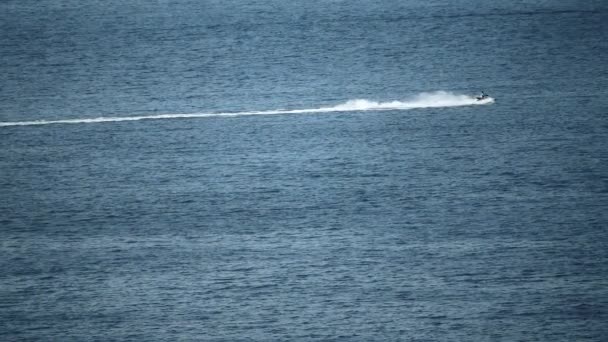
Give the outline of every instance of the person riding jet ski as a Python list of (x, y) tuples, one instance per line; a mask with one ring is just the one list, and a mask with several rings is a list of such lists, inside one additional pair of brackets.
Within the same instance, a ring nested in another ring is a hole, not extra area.
[(488, 95), (482, 90), (480, 95), (475, 98), (478, 100), (482, 100), (490, 96)]

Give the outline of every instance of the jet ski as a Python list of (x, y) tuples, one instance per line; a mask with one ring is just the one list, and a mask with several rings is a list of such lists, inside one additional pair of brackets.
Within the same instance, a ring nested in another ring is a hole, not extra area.
[(485, 100), (489, 98), (489, 95), (485, 94), (482, 90), (481, 94), (475, 97), (477, 101), (481, 101)]

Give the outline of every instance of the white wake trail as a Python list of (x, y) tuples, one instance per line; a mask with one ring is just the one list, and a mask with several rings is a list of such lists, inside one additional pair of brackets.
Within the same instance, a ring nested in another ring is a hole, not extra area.
[(494, 98), (489, 98), (479, 101), (473, 96), (455, 94), (450, 92), (440, 91), (435, 92), (419, 94), (407, 101), (375, 102), (363, 99), (350, 100), (344, 103), (335, 106), (306, 109), (282, 110), (252, 111), (217, 113), (168, 114), (150, 115), (123, 117), (107, 117), (72, 119), (24, 121), (16, 122), (0, 122), (0, 127), (17, 126), (50, 125), (48, 124), (73, 124), (114, 122), (148, 120), (173, 119), (201, 118), (210, 117), (230, 117), (258, 115), (302, 114), (365, 111), (402, 110), (421, 108), (432, 108), (465, 106), (489, 104), (494, 102)]

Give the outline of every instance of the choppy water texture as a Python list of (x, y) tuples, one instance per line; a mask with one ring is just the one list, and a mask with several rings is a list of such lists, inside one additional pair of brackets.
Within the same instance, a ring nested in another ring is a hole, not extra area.
[[(142, 1), (9, 0), (0, 3), (0, 339), (7, 341), (162, 341), (191, 340), (214, 341), (332, 340), (357, 341), (604, 341), (608, 340), (608, 71), (608, 7), (604, 1), (340, 1), (193, 1)], [(496, 99), (480, 105), (472, 96), (483, 89)]]

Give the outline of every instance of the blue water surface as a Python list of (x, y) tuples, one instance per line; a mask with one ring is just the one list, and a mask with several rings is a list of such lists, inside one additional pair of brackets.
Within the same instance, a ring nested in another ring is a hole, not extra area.
[[(603, 1), (395, 1), (161, 0), (155, 1), (5, 0), (0, 5), (0, 123), (25, 123), (0, 127), (0, 340), (9, 341), (604, 341), (608, 340), (608, 62), (608, 5)], [(354, 100), (411, 103), (422, 93), (461, 96), (488, 91), (496, 100), (495, 104), (378, 110), (316, 111)], [(129, 118), (161, 114), (168, 117), (147, 120), (90, 122), (94, 118)], [(216, 113), (221, 115), (193, 118), (174, 117), (176, 113)], [(221, 113), (259, 112), (263, 114), (226, 116)], [(293, 109), (313, 109), (304, 113), (283, 113)]]

